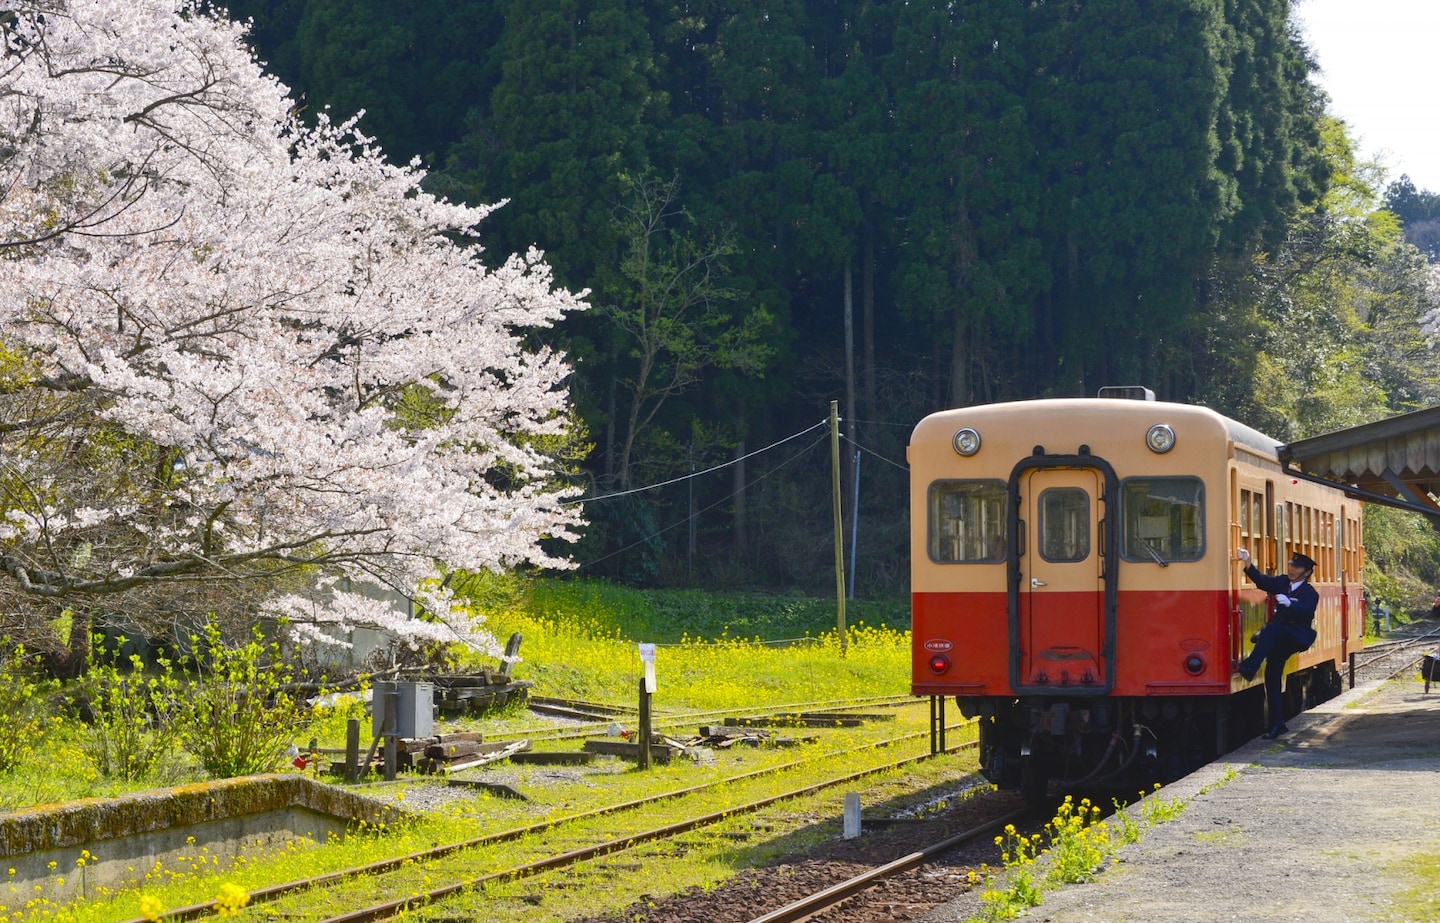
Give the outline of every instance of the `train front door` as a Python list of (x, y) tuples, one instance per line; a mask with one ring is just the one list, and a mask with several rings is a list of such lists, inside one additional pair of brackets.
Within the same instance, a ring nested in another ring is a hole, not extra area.
[(1113, 648), (1109, 638), (1105, 586), (1105, 477), (1099, 469), (1086, 467), (1038, 467), (1018, 473), (1018, 513), (1022, 520), (1023, 552), (1020, 556), (1015, 617), (1012, 621), (1015, 674), (1013, 678), (1017, 690), (1061, 689), (1073, 692), (1104, 692), (1114, 683), (1107, 655)]

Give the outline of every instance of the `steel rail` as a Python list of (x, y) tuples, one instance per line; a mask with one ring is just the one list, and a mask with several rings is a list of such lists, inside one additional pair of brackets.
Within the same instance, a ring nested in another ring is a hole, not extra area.
[[(622, 851), (645, 843), (668, 838), (725, 820), (764, 809), (779, 802), (805, 796), (882, 772), (932, 758), (936, 755), (927, 753), (848, 774), (844, 776), (763, 798), (753, 802), (621, 837), (503, 870), (441, 886), (434, 889), (321, 920), (317, 923), (370, 923), (387, 920), (463, 891), (475, 889), (491, 883), (523, 879), (542, 872)], [(972, 742), (953, 749), (962, 749), (978, 745)]]
[[(754, 714), (765, 714), (802, 708), (836, 711), (889, 705), (897, 707), (919, 702), (915, 696), (883, 696), (857, 699), (781, 704), (753, 710)], [(528, 733), (524, 731), (507, 731), (490, 735), (487, 739), (497, 741), (527, 738), (533, 740), (552, 741), (588, 736), (596, 729), (605, 727), (612, 719), (598, 719), (575, 727), (537, 733)], [(662, 711), (655, 712), (655, 728), (672, 728), (693, 721), (735, 714), (736, 709), (729, 709), (687, 713), (666, 713)]]
[[(1440, 627), (1415, 637), (1396, 639), (1379, 643), (1365, 649), (1369, 651), (1384, 647), (1376, 655), (1362, 662), (1357, 662), (1355, 669), (1359, 670), (1381, 661), (1404, 653), (1415, 647), (1433, 639), (1440, 638)], [(1404, 669), (1409, 666), (1407, 662), (1400, 670)]]
[[(549, 831), (574, 822), (624, 812), (662, 801), (696, 794), (725, 785), (792, 770), (820, 760), (851, 755), (927, 736), (929, 732), (924, 731), (878, 741), (772, 766), (677, 790), (662, 792), (625, 802), (448, 844), (444, 844), (406, 855), (258, 889), (249, 893), (251, 903), (269, 902), (304, 889), (368, 875), (382, 874), (412, 863), (437, 859), (462, 851), (514, 840)], [(169, 921), (181, 921), (198, 919), (218, 912), (217, 902), (211, 901), (186, 906), (163, 912), (158, 918)], [(944, 752), (953, 753), (976, 747), (978, 742), (972, 741), (955, 746)], [(121, 923), (146, 923), (152, 918), (132, 918)], [(957, 730), (970, 722), (953, 726)]]
[(976, 838), (990, 833), (1031, 814), (1030, 809), (1024, 809), (955, 835), (794, 902), (786, 906), (753, 919), (749, 923), (799, 923), (834, 907), (869, 888), (878, 881), (924, 864), (933, 858)]

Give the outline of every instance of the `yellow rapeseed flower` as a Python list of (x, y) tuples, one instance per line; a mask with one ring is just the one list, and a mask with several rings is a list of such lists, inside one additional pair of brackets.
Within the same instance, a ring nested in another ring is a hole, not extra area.
[(215, 901), (217, 914), (222, 917), (237, 915), (241, 909), (249, 903), (249, 894), (237, 884), (226, 882), (221, 885)]
[(139, 904), (139, 911), (142, 918), (152, 923), (159, 920), (163, 909), (160, 900), (152, 895), (142, 895)]

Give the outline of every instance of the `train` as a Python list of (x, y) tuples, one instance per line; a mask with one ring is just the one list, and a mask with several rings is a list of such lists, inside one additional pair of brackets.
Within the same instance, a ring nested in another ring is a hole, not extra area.
[(948, 409), (919, 421), (907, 448), (911, 482), (912, 695), (930, 697), (943, 743), (945, 703), (953, 697), (963, 716), (978, 720), (979, 767), (988, 781), (1038, 802), (1061, 790), (1124, 792), (1175, 779), (1231, 750), (1268, 727), (1262, 680), (1245, 681), (1234, 668), (1272, 613), (1273, 602), (1244, 577), (1236, 552), (1245, 547), (1261, 571), (1278, 574), (1297, 551), (1318, 562), (1311, 579), (1319, 594), (1315, 645), (1286, 662), (1285, 718), (1341, 692), (1343, 666), (1364, 644), (1362, 509), (1341, 490), (1288, 474), (1277, 451), (1282, 443), (1207, 407), (1160, 401), (1139, 387), (1102, 389), (1095, 398), (1040, 399)]

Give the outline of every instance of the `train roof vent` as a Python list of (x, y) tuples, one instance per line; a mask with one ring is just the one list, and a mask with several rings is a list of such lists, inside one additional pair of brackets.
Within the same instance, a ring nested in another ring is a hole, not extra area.
[(1156, 400), (1154, 392), (1148, 388), (1137, 386), (1113, 386), (1100, 388), (1096, 397), (1103, 398), (1122, 399), (1152, 401)]

